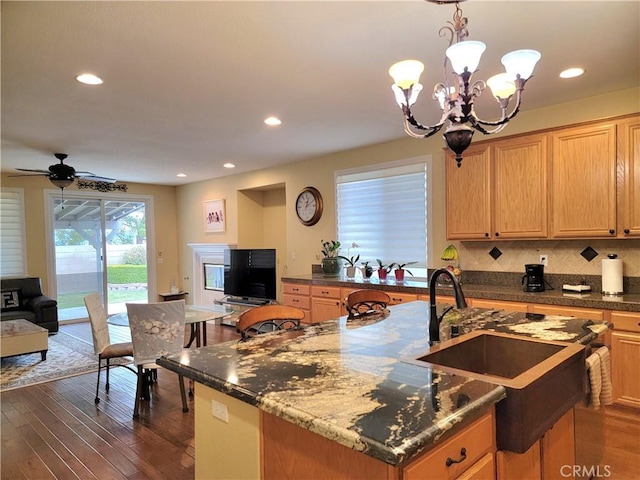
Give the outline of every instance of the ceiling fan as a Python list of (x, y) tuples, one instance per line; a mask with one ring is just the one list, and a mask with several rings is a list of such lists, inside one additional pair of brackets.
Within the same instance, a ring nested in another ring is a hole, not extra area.
[(14, 177), (23, 176), (46, 176), (57, 187), (63, 189), (71, 184), (78, 178), (98, 182), (115, 183), (116, 179), (98, 176), (90, 172), (82, 171), (77, 171), (69, 165), (63, 163), (68, 155), (63, 153), (55, 153), (54, 155), (61, 163), (49, 166), (48, 170), (33, 169), (17, 168), (17, 170), (25, 172), (32, 172), (34, 173), (10, 175)]

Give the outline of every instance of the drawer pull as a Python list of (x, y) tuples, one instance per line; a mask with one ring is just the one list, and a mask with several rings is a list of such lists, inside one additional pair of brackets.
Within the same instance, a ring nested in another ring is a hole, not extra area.
[(454, 464), (463, 462), (467, 457), (466, 456), (466, 448), (462, 447), (460, 453), (461, 457), (460, 458), (456, 460), (452, 459), (449, 457), (447, 457), (446, 462), (446, 466), (448, 467)]

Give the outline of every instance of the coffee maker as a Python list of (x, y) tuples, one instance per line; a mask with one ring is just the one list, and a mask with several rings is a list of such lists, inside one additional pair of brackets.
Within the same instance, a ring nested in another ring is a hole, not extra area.
[(526, 292), (541, 292), (545, 291), (544, 278), (544, 265), (540, 264), (525, 264), (525, 274), (522, 278), (523, 290)]

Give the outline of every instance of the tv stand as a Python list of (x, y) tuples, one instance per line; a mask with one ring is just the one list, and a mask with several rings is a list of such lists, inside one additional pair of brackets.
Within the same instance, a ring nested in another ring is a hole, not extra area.
[(220, 303), (227, 304), (247, 306), (253, 307), (254, 306), (260, 306), (269, 304), (271, 300), (263, 299), (252, 298), (234, 297), (227, 297), (219, 301)]

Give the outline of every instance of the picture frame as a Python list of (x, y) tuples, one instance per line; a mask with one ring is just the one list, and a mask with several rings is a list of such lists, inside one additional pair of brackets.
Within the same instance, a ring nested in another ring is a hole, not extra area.
[(226, 218), (225, 207), (225, 203), (224, 199), (216, 199), (216, 200), (203, 201), (203, 211), (204, 229), (205, 233), (220, 233), (225, 232)]

